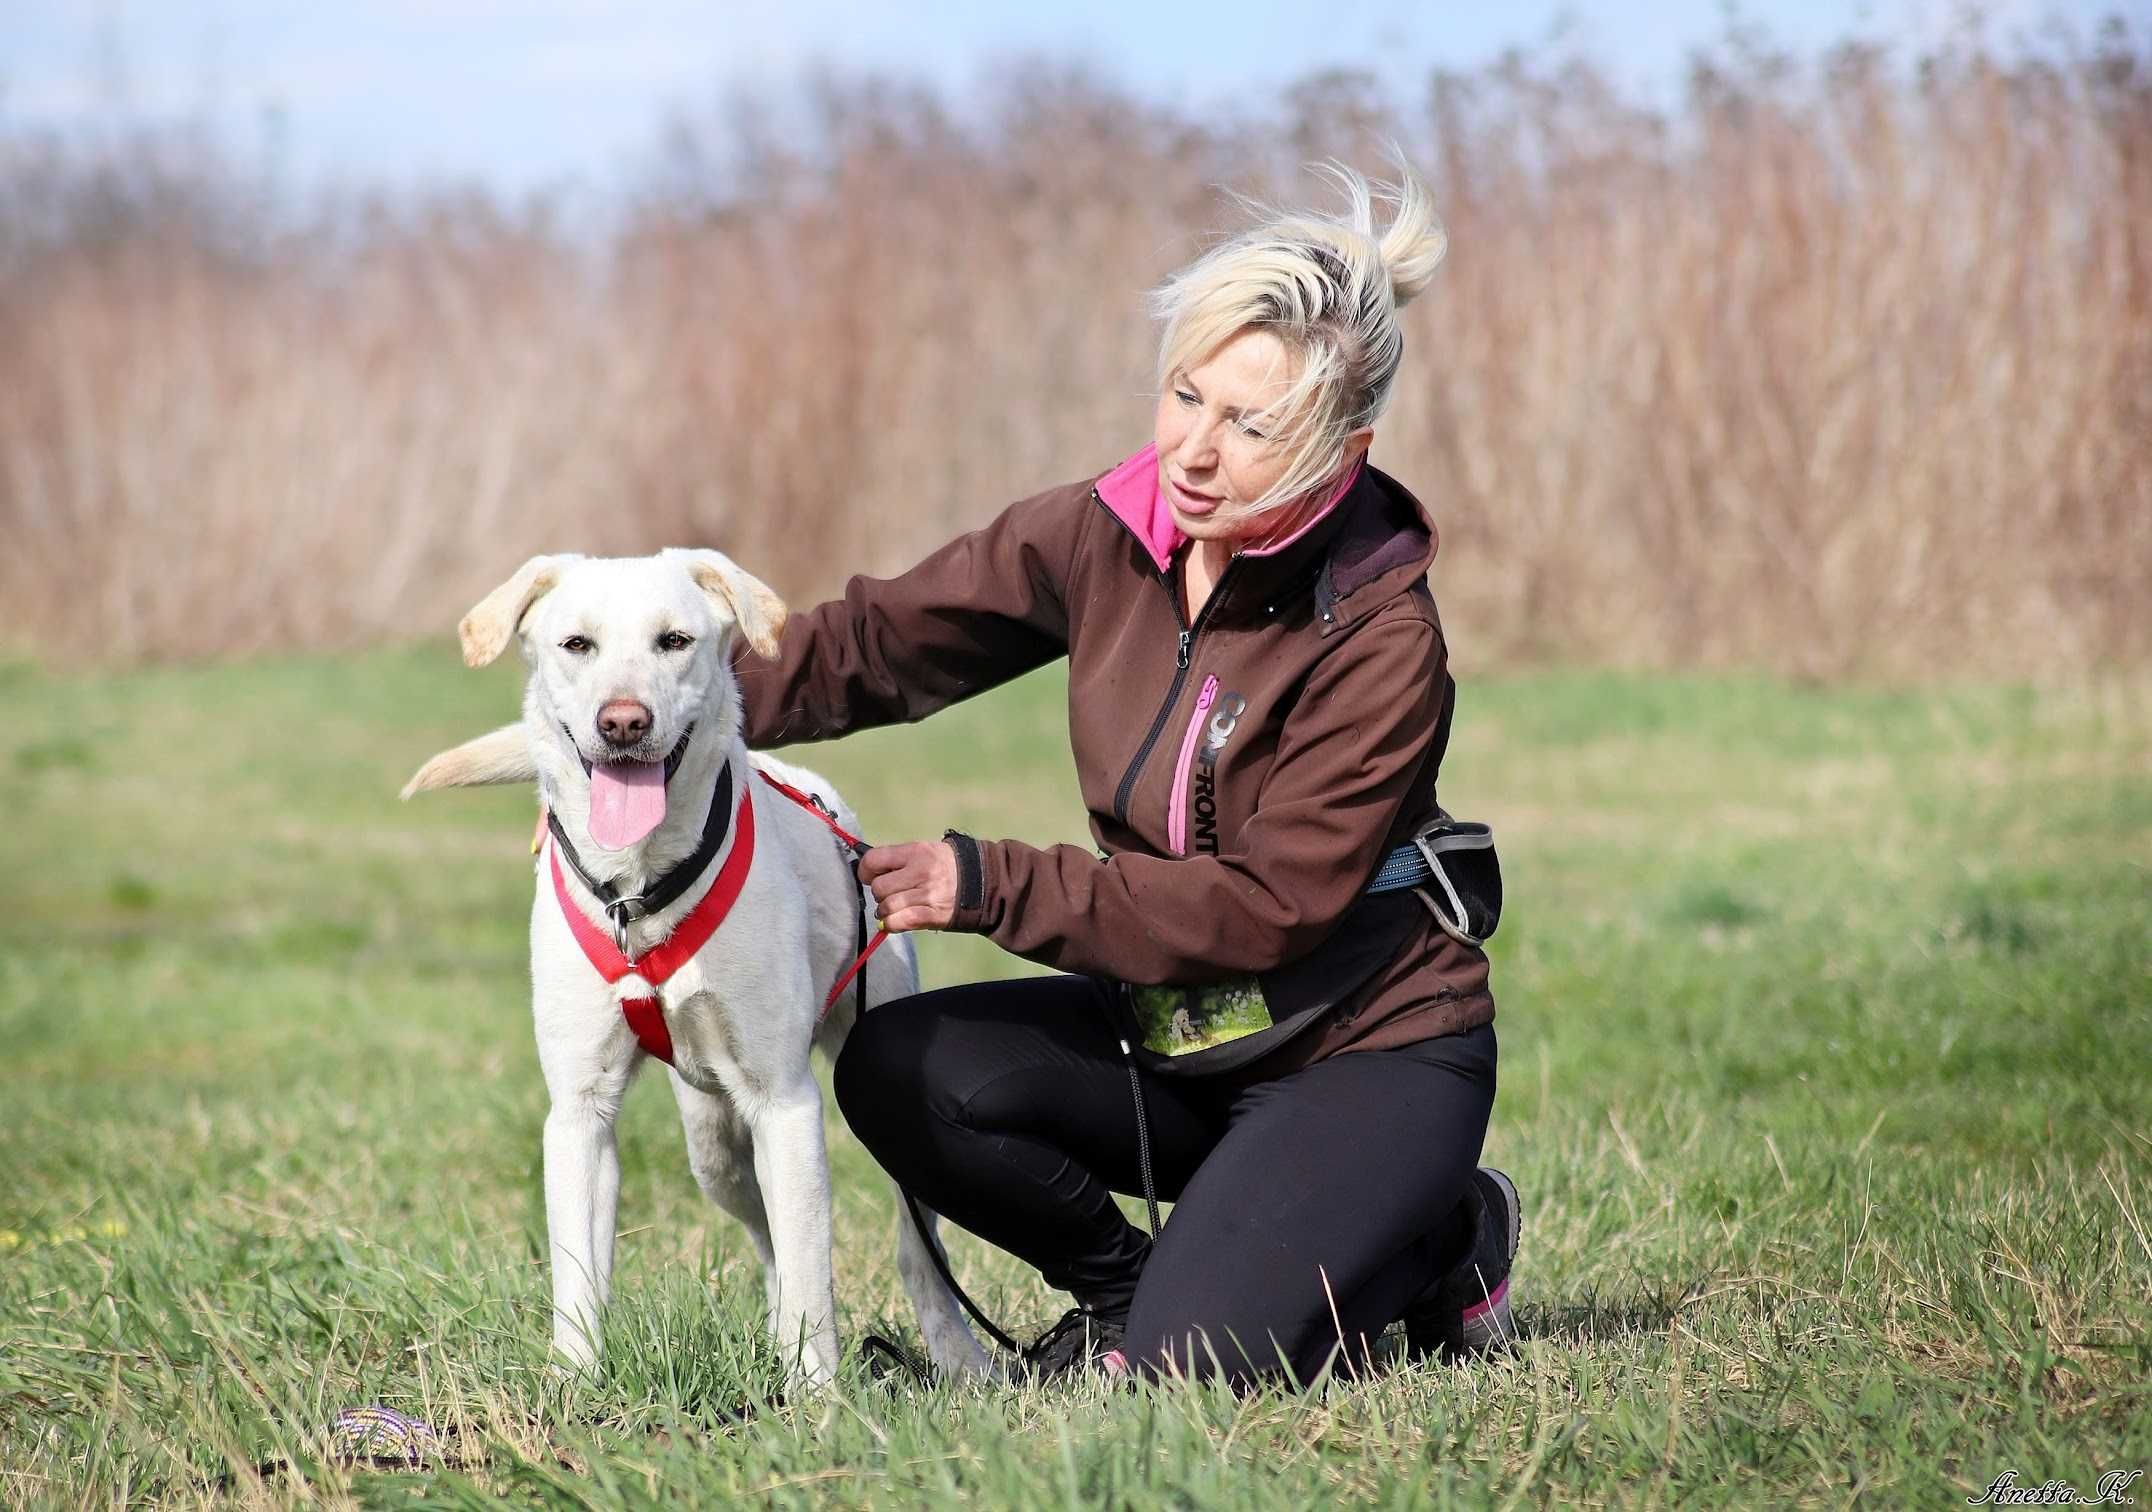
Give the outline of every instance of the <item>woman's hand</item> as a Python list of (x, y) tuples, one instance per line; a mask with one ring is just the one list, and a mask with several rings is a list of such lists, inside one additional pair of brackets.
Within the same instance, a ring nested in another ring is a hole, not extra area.
[(957, 866), (953, 848), (945, 841), (903, 843), (869, 848), (859, 862), (859, 876), (872, 890), (884, 928), (892, 932), (947, 928), (953, 920), (957, 889)]

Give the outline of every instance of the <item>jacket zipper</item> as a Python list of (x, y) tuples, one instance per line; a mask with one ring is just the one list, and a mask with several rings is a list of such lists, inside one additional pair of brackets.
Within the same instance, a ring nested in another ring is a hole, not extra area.
[[(1176, 620), (1180, 624), (1175, 675), (1144, 740), (1116, 789), (1113, 809), (1117, 822), (1128, 824), (1128, 806), (1133, 787), (1144, 764), (1165, 727), (1187, 677), (1193, 641), (1221, 598), (1225, 586), (1240, 561), (1236, 555), (1220, 576), (1192, 626), (1182, 610), (1181, 599), (1168, 573), (1157, 574), (1157, 580), (1168, 594)], [(1090, 497), (1124, 531), (1134, 537), (1134, 532), (1105, 504), (1094, 485)]]
[(1191, 767), (1205, 718), (1215, 701), (1219, 686), (1217, 677), (1212, 675), (1205, 678), (1187, 729), (1177, 762), (1169, 801), (1168, 822), (1169, 847), (1175, 855), (1186, 855), (1186, 808)]

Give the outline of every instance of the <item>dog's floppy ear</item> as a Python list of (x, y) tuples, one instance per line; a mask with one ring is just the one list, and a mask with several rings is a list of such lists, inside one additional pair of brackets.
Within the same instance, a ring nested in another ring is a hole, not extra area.
[(680, 557), (694, 582), (711, 598), (716, 607), (735, 622), (751, 648), (763, 658), (775, 658), (788, 611), (775, 591), (740, 567), (722, 553), (711, 549), (668, 548), (664, 555)]
[(558, 583), (563, 567), (580, 559), (579, 555), (536, 555), (525, 562), (510, 578), (486, 595), (458, 624), (464, 659), (469, 667), (485, 667), (498, 657), (516, 633), (530, 606)]

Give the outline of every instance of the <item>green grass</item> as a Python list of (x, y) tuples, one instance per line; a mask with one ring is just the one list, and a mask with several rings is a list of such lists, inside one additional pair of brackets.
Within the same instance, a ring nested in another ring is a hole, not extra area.
[[(758, 1324), (760, 1285), (742, 1237), (695, 1193), (662, 1086), (640, 1086), (624, 1118), (621, 1258), (603, 1375), (571, 1390), (549, 1382), (539, 1147), (544, 1102), (526, 1019), (527, 796), (451, 793), (400, 807), (394, 789), (424, 755), (512, 713), (514, 673), (464, 674), (444, 646), (356, 656), (72, 677), (0, 668), (0, 813), (0, 1502), (207, 1501), (317, 1495), (394, 1506), (484, 1503), (1301, 1506), (1641, 1502), (1956, 1504), (2008, 1468), (2030, 1485), (2152, 1464), (2152, 715), (2142, 691), (1823, 692), (1760, 679), (1567, 673), (1468, 684), (1444, 787), (1451, 808), (1496, 824), (1508, 872), (1509, 914), (1494, 949), (1504, 1074), (1487, 1156), (1515, 1173), (1528, 1205), (1517, 1287), (1527, 1344), (1518, 1360), (1472, 1369), (1409, 1368), (1308, 1396), (985, 1389), (893, 1392), (852, 1371), (834, 1395), (731, 1418), (780, 1379)], [(1082, 837), (1055, 676), (1045, 674), (925, 724), (803, 754), (842, 783), (878, 838), (964, 828), (1043, 841)], [(834, 1133), (843, 1329), (909, 1328), (893, 1271), (889, 1203), (856, 1141)], [(459, 1467), (386, 1475), (333, 1464), (321, 1429), (337, 1407), (375, 1401), (454, 1427)], [(982, 1301), (1015, 1327), (1045, 1324), (1059, 1302), (1014, 1263), (960, 1237), (955, 1262)], [(1026, 969), (973, 939), (927, 941), (930, 981)], [(247, 1467), (274, 1457), (294, 1469), (259, 1485)]]

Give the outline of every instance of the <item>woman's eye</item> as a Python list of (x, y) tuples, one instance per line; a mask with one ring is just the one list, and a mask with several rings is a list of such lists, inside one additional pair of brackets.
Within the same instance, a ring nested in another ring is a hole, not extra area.
[(574, 635), (567, 638), (560, 643), (561, 649), (573, 655), (581, 656), (589, 653), (595, 649), (594, 643), (584, 636)]
[(1185, 390), (1175, 389), (1175, 397), (1184, 407), (1195, 407), (1200, 402), (1195, 395)]
[(694, 643), (692, 637), (676, 630), (666, 632), (658, 638), (658, 649), (667, 652), (678, 652), (686, 649)]
[(1269, 439), (1266, 432), (1245, 421), (1236, 422), (1236, 429), (1245, 437), (1259, 442)]

